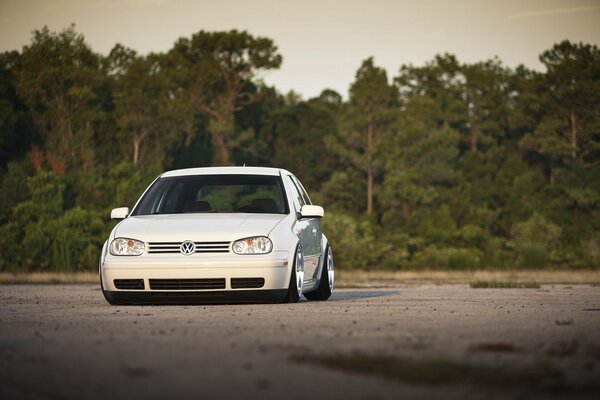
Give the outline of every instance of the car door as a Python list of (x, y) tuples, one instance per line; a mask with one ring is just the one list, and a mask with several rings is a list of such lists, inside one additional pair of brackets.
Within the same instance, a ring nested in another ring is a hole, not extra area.
[[(305, 218), (298, 220), (302, 225), (302, 231), (301, 242), (303, 247), (305, 270), (305, 281), (311, 282), (318, 279), (318, 270), (319, 262), (322, 250), (322, 242), (321, 237), (322, 235), (318, 218)], [(299, 207), (298, 213), (302, 205), (308, 204), (312, 204), (306, 192), (298, 179), (294, 176), (290, 174), (289, 178), (292, 184), (293, 191), (294, 195), (297, 199)]]

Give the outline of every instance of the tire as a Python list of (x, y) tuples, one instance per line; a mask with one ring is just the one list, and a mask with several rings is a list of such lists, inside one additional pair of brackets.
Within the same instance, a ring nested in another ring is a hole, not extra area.
[(294, 264), (293, 266), (289, 284), (288, 291), (284, 300), (285, 303), (295, 303), (299, 301), (302, 294), (302, 290), (304, 274), (304, 266), (302, 249), (299, 243), (296, 248), (296, 253), (294, 259)]
[(334, 271), (333, 256), (332, 251), (329, 244), (326, 249), (324, 263), (321, 273), (319, 287), (314, 291), (303, 294), (307, 299), (311, 301), (324, 301), (329, 299), (332, 293), (334, 285)]

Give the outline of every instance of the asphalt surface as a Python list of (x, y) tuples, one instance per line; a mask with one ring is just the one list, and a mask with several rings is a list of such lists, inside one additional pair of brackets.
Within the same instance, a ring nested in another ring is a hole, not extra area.
[(330, 301), (287, 304), (156, 306), (108, 306), (96, 285), (0, 285), (0, 398), (5, 399), (229, 399), (382, 399), (417, 398), (600, 398), (600, 288), (586, 285), (564, 285), (544, 286), (540, 289), (471, 289), (464, 285), (418, 285), (388, 289), (336, 290)]

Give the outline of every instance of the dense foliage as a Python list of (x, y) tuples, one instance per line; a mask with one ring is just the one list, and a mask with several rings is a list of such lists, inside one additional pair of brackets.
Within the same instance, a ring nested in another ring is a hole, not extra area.
[(465, 65), (451, 55), (439, 55), (423, 66), (403, 65), (392, 79), (369, 58), (360, 65), (346, 101), (333, 90), (324, 90), (319, 97), (303, 100), (296, 93), (281, 94), (258, 79), (266, 71), (278, 68), (283, 60), (272, 40), (237, 31), (199, 33), (178, 40), (167, 53), (140, 55), (118, 43), (106, 57), (94, 52), (73, 27), (60, 32), (39, 29), (22, 51), (0, 53), (0, 271), (33, 270), (94, 270), (100, 249), (113, 224), (108, 217), (111, 207), (131, 206), (148, 183), (161, 171), (175, 168), (229, 164), (275, 166), (293, 170), (327, 212), (322, 225), (334, 246), (338, 268), (530, 268), (559, 267), (592, 268), (600, 266), (600, 50), (594, 46), (563, 41), (540, 55), (545, 72), (508, 68), (496, 59)]

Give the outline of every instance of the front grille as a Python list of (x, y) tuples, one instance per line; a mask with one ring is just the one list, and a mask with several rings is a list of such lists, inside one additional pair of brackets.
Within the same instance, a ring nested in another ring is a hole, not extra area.
[(259, 288), (263, 287), (265, 282), (264, 278), (231, 278), (231, 289), (250, 288)]
[(155, 290), (198, 290), (221, 289), (225, 289), (225, 278), (216, 278), (212, 279), (149, 279), (150, 289)]
[(117, 289), (126, 290), (144, 290), (145, 287), (143, 279), (115, 279), (114, 284)]
[[(195, 253), (229, 253), (230, 242), (194, 242), (195, 246)], [(148, 253), (180, 253), (180, 247), (182, 242), (150, 242), (148, 245)]]

